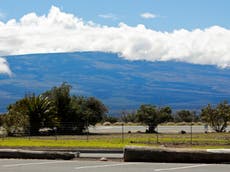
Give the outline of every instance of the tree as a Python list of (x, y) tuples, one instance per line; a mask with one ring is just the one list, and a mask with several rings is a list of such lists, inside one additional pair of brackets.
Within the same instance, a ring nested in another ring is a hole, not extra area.
[(58, 87), (54, 87), (50, 90), (46, 91), (46, 92), (42, 94), (50, 99), (49, 100), (53, 102), (56, 109), (57, 116), (61, 118), (60, 119), (62, 123), (65, 122), (68, 117), (70, 110), (70, 106), (71, 98), (70, 94), (71, 86), (65, 82), (61, 84), (62, 85)]
[(50, 100), (54, 103), (57, 115), (60, 120), (60, 127), (58, 127), (58, 132), (64, 134), (81, 134), (88, 125), (95, 125), (96, 123), (101, 121), (104, 114), (108, 111), (104, 104), (97, 99), (93, 97), (88, 97), (90, 98), (80, 96), (70, 95), (71, 86), (70, 85), (66, 83), (62, 83), (60, 87), (54, 87), (50, 90), (44, 93), (43, 95), (48, 96)]
[[(10, 105), (8, 109), (9, 111), (7, 118), (11, 119), (16, 118), (16, 119), (20, 118), (29, 120), (28, 121), (29, 129), (31, 134), (34, 135), (38, 135), (39, 133), (39, 129), (46, 126), (46, 127), (51, 126), (53, 125), (55, 114), (55, 110), (53, 105), (51, 101), (49, 101), (48, 97), (42, 96), (44, 95), (35, 96), (35, 94), (30, 94), (32, 95), (27, 95), (22, 99), (18, 101), (14, 104)], [(16, 123), (15, 121), (15, 124), (10, 124), (14, 126), (17, 122), (19, 123), (18, 119)]]
[(49, 98), (50, 101), (53, 102), (55, 109), (57, 118), (58, 118), (60, 122), (60, 126), (58, 128), (58, 132), (60, 132), (64, 134), (69, 132), (72, 128), (71, 123), (73, 122), (71, 118), (71, 99), (70, 92), (71, 86), (65, 82), (58, 87), (54, 87), (50, 90), (46, 91), (43, 95)]
[(29, 127), (29, 121), (28, 116), (25, 115), (20, 113), (21, 112), (16, 112), (11, 110), (11, 111), (4, 115), (2, 119), (3, 119), (3, 126), (6, 130), (8, 135), (10, 136), (19, 135), (23, 134), (28, 131)]
[(121, 114), (121, 118), (120, 116), (121, 120), (122, 121), (126, 123), (131, 122), (133, 122), (134, 123), (138, 121), (137, 116), (135, 111), (122, 111)]
[(3, 126), (4, 122), (4, 116), (7, 114), (0, 114), (0, 127)]
[(192, 122), (194, 118), (194, 115), (191, 111), (187, 110), (179, 110), (181, 111), (177, 111), (175, 118), (175, 121), (178, 122)]
[(118, 117), (109, 115), (105, 115), (107, 116), (104, 116), (101, 122), (102, 123), (106, 122), (115, 123), (119, 121)]
[[(57, 127), (57, 132), (64, 134), (76, 134), (82, 133), (84, 129), (90, 125), (95, 125), (96, 123), (101, 121), (103, 117), (108, 111), (103, 103), (97, 99), (93, 97), (89, 97), (71, 96), (70, 93), (71, 86), (65, 83), (58, 87), (54, 87), (50, 90), (36, 97), (34, 94), (27, 95), (22, 99), (18, 101), (14, 104), (10, 105), (8, 109), (9, 113), (6, 115), (10, 126), (17, 125), (9, 121), (14, 121), (20, 119), (28, 119), (27, 122), (28, 126), (30, 126), (30, 130), (31, 134), (35, 135), (39, 134), (39, 129), (45, 127)], [(13, 118), (13, 120), (10, 119)]]
[(216, 107), (212, 107), (209, 103), (205, 108), (202, 109), (201, 114), (201, 119), (205, 122), (209, 124), (216, 132), (223, 132), (227, 127), (227, 123), (230, 119), (230, 106), (227, 101), (226, 101), (219, 103)]
[(106, 114), (108, 111), (107, 107), (99, 100), (94, 97), (89, 97), (88, 99), (87, 97), (86, 103), (86, 107), (88, 110), (87, 109), (88, 114), (86, 115), (88, 119), (87, 119), (89, 123), (89, 124), (94, 125), (98, 122), (100, 122)]
[(141, 105), (137, 112), (138, 121), (143, 123), (147, 125), (148, 125), (148, 130), (151, 134), (152, 133), (156, 132), (155, 129), (157, 126), (159, 124), (169, 120), (172, 118), (171, 115), (171, 108), (169, 107), (157, 108), (156, 106), (152, 105)]
[(87, 97), (76, 96), (72, 96), (71, 101), (71, 112), (69, 115), (68, 119), (72, 121), (74, 126), (75, 130), (76, 133), (81, 134), (85, 128), (86, 129), (89, 125), (94, 125), (98, 122), (100, 122), (108, 111), (104, 104), (95, 98), (93, 97), (85, 98)]

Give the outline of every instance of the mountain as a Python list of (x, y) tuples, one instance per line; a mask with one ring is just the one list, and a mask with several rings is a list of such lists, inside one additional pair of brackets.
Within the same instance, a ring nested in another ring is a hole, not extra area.
[(6, 111), (6, 106), (21, 98), (27, 93), (35, 92), (37, 94), (41, 93), (55, 86), (59, 86), (63, 82), (67, 82), (72, 85), (72, 94), (88, 96), (94, 96), (100, 99), (110, 110), (111, 114), (116, 114), (123, 110), (130, 110), (138, 108), (142, 103), (149, 103), (163, 106), (168, 105), (175, 109), (199, 109), (209, 103), (215, 104), (223, 100), (229, 100), (230, 96), (230, 69), (221, 69), (214, 66), (206, 65), (197, 65), (179, 62), (171, 62), (127, 61), (116, 54), (97, 52), (78, 52), (74, 53), (35, 54), (30, 55), (10, 56), (6, 57), (13, 73), (12, 77), (0, 75), (0, 112)]

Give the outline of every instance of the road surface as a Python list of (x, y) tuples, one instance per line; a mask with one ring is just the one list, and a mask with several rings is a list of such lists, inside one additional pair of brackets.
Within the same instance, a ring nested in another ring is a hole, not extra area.
[[(97, 126), (95, 127), (90, 127), (89, 130), (90, 133), (121, 133), (122, 131), (122, 126)], [(191, 131), (191, 126), (159, 126), (158, 129), (159, 132), (162, 133), (178, 133), (182, 130), (187, 131), (185, 132), (190, 133)], [(147, 128), (146, 126), (124, 126), (124, 128), (123, 128), (125, 133), (129, 132), (129, 131), (133, 133), (134, 132), (145, 132)], [(206, 130), (204, 126), (200, 125), (196, 125), (192, 126), (192, 132), (195, 133), (204, 133)], [(212, 131), (210, 127), (208, 129), (209, 132)], [(227, 131), (230, 131), (230, 127), (229, 128), (228, 126)]]
[(118, 172), (116, 171), (123, 172), (141, 172), (139, 171), (148, 172), (158, 172), (162, 171), (175, 172), (217, 172), (230, 172), (230, 165), (226, 164), (183, 164), (173, 163), (175, 164), (169, 163), (140, 163), (114, 162), (110, 161), (106, 162), (96, 161), (83, 161), (75, 160), (71, 161), (55, 160), (31, 160), (9, 159), (0, 159), (0, 171), (3, 172), (47, 172), (45, 171), (52, 172), (76, 172), (80, 171), (85, 172)]

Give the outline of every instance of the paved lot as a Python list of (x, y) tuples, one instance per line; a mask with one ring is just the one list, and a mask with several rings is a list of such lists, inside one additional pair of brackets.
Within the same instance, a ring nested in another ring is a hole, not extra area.
[(115, 159), (123, 159), (123, 153), (80, 153), (80, 157), (83, 158), (97, 158), (99, 159), (103, 157)]
[[(92, 133), (121, 133), (122, 131), (122, 126), (98, 126), (96, 127), (90, 127), (89, 130)], [(164, 133), (177, 133), (181, 131), (182, 130), (186, 131), (187, 133), (191, 132), (191, 126), (159, 126), (158, 129), (159, 132)], [(124, 132), (127, 133), (128, 131), (135, 132), (139, 131), (144, 132), (146, 131), (147, 127), (145, 126), (124, 126)], [(198, 126), (192, 126), (192, 132), (195, 133), (204, 133), (205, 131), (205, 130), (204, 126), (196, 125)], [(208, 131), (212, 131), (210, 127), (209, 126)], [(230, 127), (229, 128), (228, 126), (227, 131), (230, 131)]]
[(116, 171), (123, 172), (147, 172), (172, 171), (179, 172), (177, 171), (186, 172), (230, 172), (230, 165), (226, 164), (187, 164), (153, 163), (135, 163), (115, 162), (111, 162), (89, 161), (80, 161), (76, 160), (72, 161), (54, 160), (30, 160), (8, 159), (0, 159), (0, 171), (3, 172), (75, 172), (79, 171), (86, 172), (118, 172)]

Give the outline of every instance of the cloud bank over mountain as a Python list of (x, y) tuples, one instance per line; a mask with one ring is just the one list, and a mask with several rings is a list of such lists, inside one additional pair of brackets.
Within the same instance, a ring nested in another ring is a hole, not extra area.
[[(58, 7), (52, 6), (48, 14), (48, 15), (39, 16), (33, 12), (25, 15), (18, 21), (12, 19), (5, 23), (0, 21), (0, 56), (15, 55), (37, 53), (70, 52), (81, 51), (97, 51), (117, 53), (122, 57), (129, 60), (165, 61), (178, 61), (196, 64), (204, 64), (215, 65), (223, 68), (230, 67), (230, 30), (219, 26), (213, 26), (202, 30), (200, 29), (196, 29), (191, 31), (183, 29), (172, 31), (174, 32), (165, 32), (149, 29), (142, 25), (141, 24), (134, 27), (128, 25), (124, 23), (120, 23), (117, 27), (104, 26), (93, 23), (92, 21), (86, 22), (82, 19), (76, 16), (61, 11)], [(0, 73), (8, 73), (8, 67), (6, 62), (2, 58), (0, 62), (1, 68)]]

